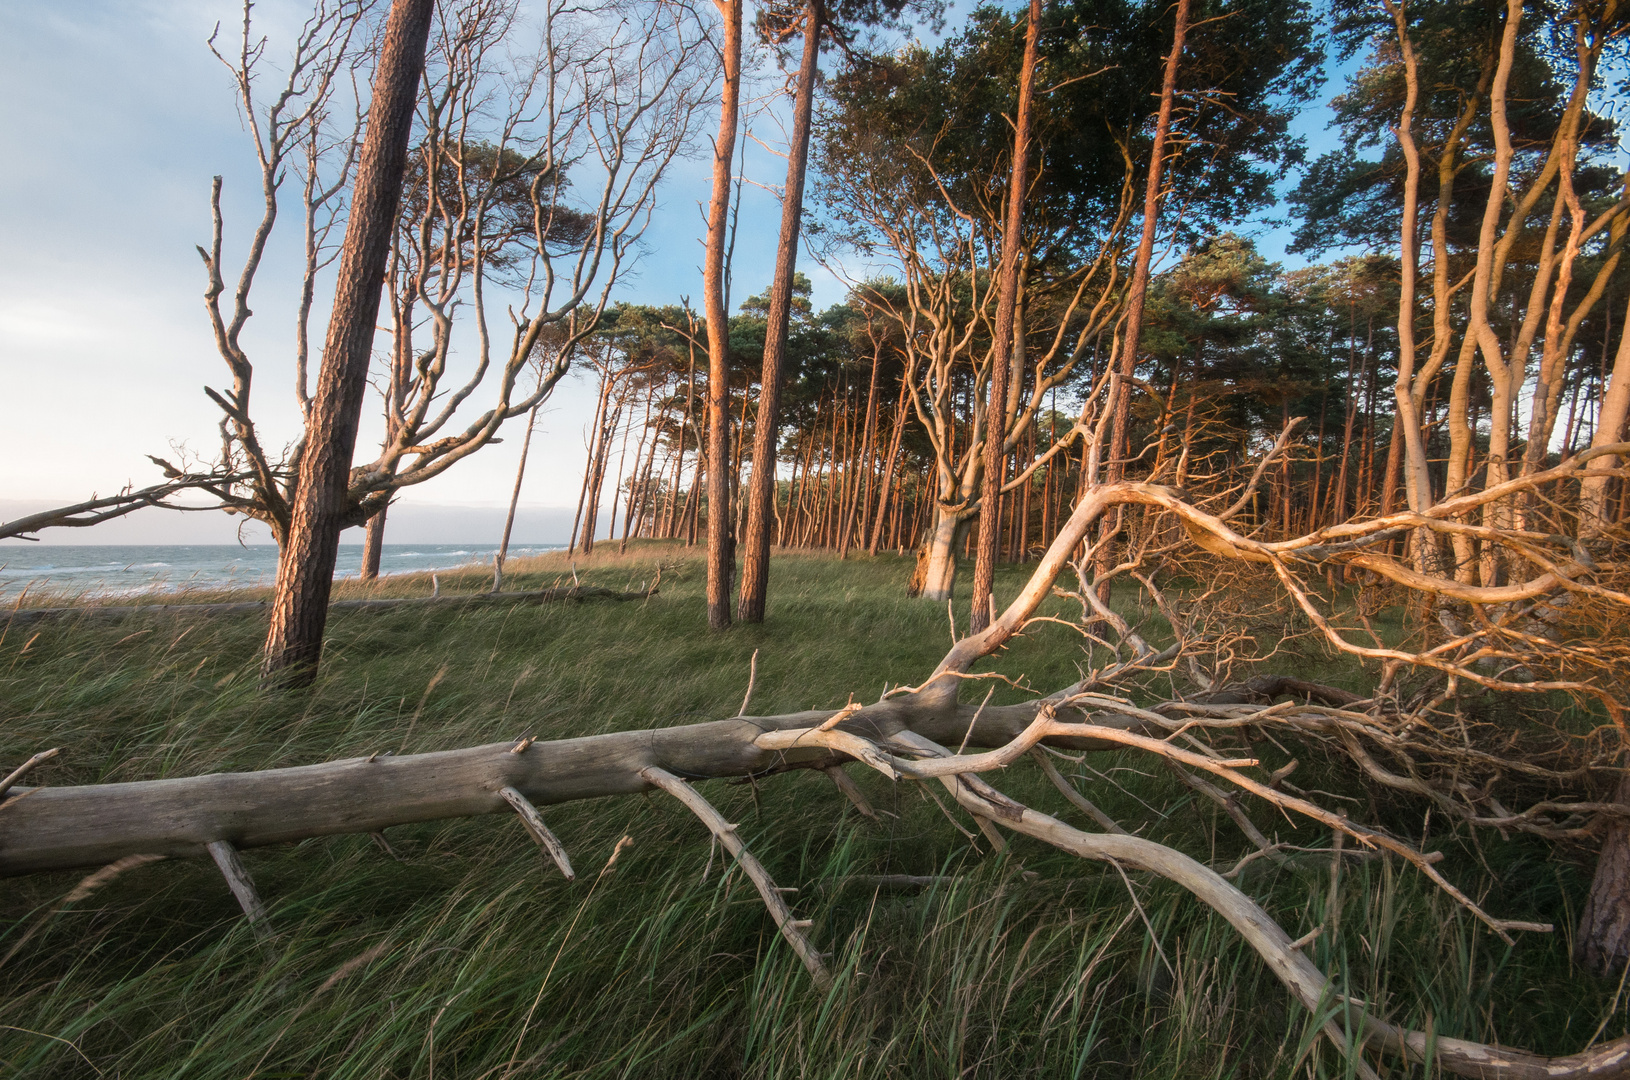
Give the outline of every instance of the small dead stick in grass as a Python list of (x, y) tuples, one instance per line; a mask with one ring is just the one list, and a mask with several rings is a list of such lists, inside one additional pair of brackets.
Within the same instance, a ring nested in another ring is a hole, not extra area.
[(1075, 788), (1059, 771), (1048, 758), (1044, 749), (1038, 746), (1029, 752), (1037, 760), (1045, 775), (1068, 801), (1090, 817), (1105, 831), (1113, 834), (1130, 835), (1127, 831), (1089, 800), (1079, 793)]
[(543, 994), (580, 918), (586, 909), (600, 883), (613, 868), (623, 850), (633, 844), (632, 837), (625, 835), (619, 839), (606, 863), (599, 872), (565, 932), (525, 1018), (519, 1032), (510, 1058), (500, 1079), (505, 1080), (512, 1075), (517, 1065), (522, 1044)]
[(1232, 796), (1167, 759), (1165, 763), (1168, 769), (1189, 788), (1204, 796), (1222, 809), (1255, 846), (1260, 854), (1281, 866), (1288, 865), (1289, 859), (1264, 835)]
[(756, 664), (759, 650), (755, 649), (750, 660), (750, 671), (749, 680), (741, 706), (737, 713), (738, 717), (745, 716), (750, 703), (756, 681)]
[(783, 935), (807, 968), (817, 986), (823, 993), (830, 989), (832, 980), (819, 953), (804, 934), (810, 922), (795, 919), (769, 873), (747, 849), (738, 834), (737, 826), (730, 823), (692, 786), (668, 771), (654, 766), (640, 770), (642, 777), (681, 801), (708, 827), (753, 882)]
[(826, 774), (861, 814), (874, 821), (880, 821), (878, 814), (855, 783), (847, 774), (841, 765), (832, 765), (823, 770)]

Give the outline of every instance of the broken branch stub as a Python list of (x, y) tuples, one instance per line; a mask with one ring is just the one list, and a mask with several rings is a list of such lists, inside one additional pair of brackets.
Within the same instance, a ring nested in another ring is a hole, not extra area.
[(819, 989), (824, 993), (831, 988), (832, 981), (820, 954), (813, 946), (803, 932), (810, 924), (806, 921), (796, 919), (781, 896), (781, 891), (762, 864), (749, 852), (738, 834), (738, 827), (730, 823), (692, 786), (666, 770), (654, 766), (641, 770), (641, 777), (681, 801), (706, 825), (717, 839), (736, 860), (755, 886), (780, 931), (804, 964)]

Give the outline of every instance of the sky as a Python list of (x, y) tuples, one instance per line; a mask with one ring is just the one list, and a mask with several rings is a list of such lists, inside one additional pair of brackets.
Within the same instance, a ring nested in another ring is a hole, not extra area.
[[(228, 266), (241, 251), (257, 213), (258, 174), (227, 72), (205, 46), (218, 22), (232, 36), (242, 8), (215, 0), (0, 0), (0, 207), (0, 520), (160, 479), (145, 454), (171, 455), (182, 446), (207, 454), (215, 444), (219, 414), (201, 388), (228, 383), (203, 310), (204, 271), (193, 245), (208, 243), (210, 177), (222, 175)], [(703, 214), (710, 162), (692, 157), (669, 172), (639, 265), (618, 284), (613, 299), (668, 304), (687, 294), (700, 306)], [(293, 229), (273, 243), (251, 304), (256, 313), (245, 340), (256, 363), (256, 405), (274, 444), (295, 431), (289, 344), (299, 264)], [(519, 543), (564, 542), (560, 515), (542, 512), (576, 503), (593, 389), (575, 375), (558, 388), (540, 416), (522, 500), (541, 534), (516, 537)], [(487, 510), (507, 504), (521, 442), (517, 432), (426, 484), (404, 490), (399, 503), (431, 531), (414, 542), (483, 540), (490, 513), (458, 515), (456, 507)], [(785, 161), (772, 151), (782, 132), (772, 116), (763, 116), (747, 146), (741, 232), (734, 256), (735, 299), (761, 291), (771, 277), (780, 206), (771, 188), (784, 175)], [(44, 538), (53, 543), (226, 543), (238, 538), (240, 520), (221, 515), (146, 512), (90, 530), (54, 530)], [(276, 47), (309, 8), (299, 0), (266, 0), (254, 12)], [(842, 300), (843, 281), (805, 256), (799, 266), (813, 278), (817, 308)], [(1296, 125), (1316, 146), (1328, 140), (1328, 112), (1321, 108), (1304, 113)], [(1259, 241), (1265, 256), (1282, 259), (1285, 232), (1268, 230)], [(758, 82), (762, 93), (774, 84), (771, 71)]]

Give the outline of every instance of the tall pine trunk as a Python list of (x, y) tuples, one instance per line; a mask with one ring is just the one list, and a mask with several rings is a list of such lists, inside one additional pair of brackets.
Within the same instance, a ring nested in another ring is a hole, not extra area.
[(706, 410), (708, 419), (707, 476), (707, 620), (712, 629), (727, 629), (731, 622), (729, 603), (733, 550), (730, 504), (730, 448), (728, 315), (726, 311), (725, 251), (730, 190), (738, 121), (741, 75), (742, 0), (714, 0), (722, 18), (723, 81), (720, 124), (715, 144), (704, 270), (704, 298), (709, 347), (709, 372)]
[(761, 388), (752, 455), (752, 472), (748, 491), (740, 594), (736, 618), (745, 622), (763, 622), (767, 595), (771, 522), (776, 492), (777, 447), (779, 403), (797, 255), (811, 125), (812, 105), (824, 19), (822, 0), (809, 0), (805, 12), (805, 46), (795, 91), (794, 119), (775, 272), (768, 309), (761, 378)]
[[(1188, 27), (1190, 0), (1177, 0), (1172, 47), (1165, 61), (1160, 105), (1151, 149), (1143, 207), (1142, 229), (1126, 300), (1127, 307), (1117, 370), (1111, 384), (1112, 425), (1107, 467), (1107, 481), (1114, 484), (1122, 478), (1125, 460), (1128, 454), (1131, 379), (1135, 371), (1159, 209), (1162, 169), (1174, 105), (1176, 78)], [(1106, 542), (1099, 545), (1098, 565), (1106, 570), (1112, 557), (1111, 545)], [(1101, 529), (1115, 528), (1114, 523), (1107, 520)]]
[(434, 7), (432, 0), (395, 0), (388, 16), (374, 81), (365, 138), (361, 148), (318, 384), (310, 412), (287, 540), (282, 550), (262, 668), (263, 682), (283, 686), (306, 686), (315, 678), (320, 660), (340, 531), (347, 523), (349, 475), (358, 432), (385, 269), (400, 201), (407, 148)]
[(1032, 98), (1041, 14), (1041, 0), (1030, 0), (1028, 22), (1015, 123), (1011, 173), (999, 268), (999, 294), (991, 347), (989, 393), (985, 420), (983, 481), (971, 603), (970, 633), (981, 632), (990, 622), (995, 564), (998, 560), (1001, 526), (1001, 492), (1005, 477), (1006, 446), (1011, 350), (1015, 348), (1014, 328), (1018, 294), (1023, 215), (1028, 179)]

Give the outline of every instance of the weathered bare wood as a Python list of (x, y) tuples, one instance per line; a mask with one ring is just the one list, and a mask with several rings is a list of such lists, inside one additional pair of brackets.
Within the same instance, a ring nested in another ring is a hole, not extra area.
[(61, 748), (53, 748), (35, 754), (0, 781), (0, 801), (3, 801), (8, 791), (27, 775), (30, 771), (39, 765), (58, 756)]
[[(574, 586), (530, 591), (459, 595), (334, 601), (329, 606), (330, 612), (379, 612), (432, 605), (455, 606), (477, 606), (511, 604), (540, 604), (601, 599), (623, 601), (647, 599), (659, 590), (624, 592), (593, 586)], [(0, 623), (22, 625), (53, 618), (76, 617), (115, 619), (156, 614), (205, 617), (266, 613), (269, 609), (269, 601), (235, 601), (199, 604), (78, 605), (43, 608), (15, 608), (0, 612)]]
[(515, 810), (523, 825), (536, 843), (551, 857), (567, 881), (575, 881), (575, 873), (572, 868), (564, 845), (556, 838), (534, 806), (516, 789), (506, 786), (498, 792)]
[(1032, 749), (1031, 756), (1038, 762), (1044, 773), (1065, 798), (1075, 806), (1090, 817), (1106, 832), (1113, 834), (1128, 835), (1127, 831), (1084, 796), (1063, 776), (1047, 756), (1046, 752), (1039, 747)]
[(264, 937), (269, 934), (266, 911), (255, 889), (251, 878), (232, 844), (218, 840), (207, 844), (208, 852), (221, 872), (251, 926), (259, 936)]
[(876, 812), (859, 788), (839, 764), (827, 767), (822, 770), (862, 815), (874, 821), (880, 820)]
[[(398, 825), (511, 810), (498, 791), (512, 786), (536, 806), (647, 791), (639, 770), (655, 765), (684, 776), (726, 778), (762, 773), (790, 762), (831, 760), (824, 747), (765, 749), (753, 741), (769, 730), (814, 728), (837, 713), (831, 709), (769, 717), (751, 717), (534, 743), (524, 754), (511, 754), (512, 741), (434, 753), (349, 759), (291, 768), (109, 784), (30, 788), (30, 797), (0, 804), (0, 876), (100, 866), (133, 853), (201, 857), (210, 841), (227, 840), (240, 850), (327, 835), (375, 832)], [(880, 739), (908, 726), (938, 741), (960, 741), (977, 711), (972, 706), (926, 707), (916, 699), (899, 698), (871, 705), (851, 716), (850, 725)], [(1035, 704), (984, 708), (969, 738), (969, 746), (1004, 746), (1034, 721)], [(1094, 722), (1144, 730), (1141, 718), (1094, 715)], [(1100, 741), (1064, 740), (1058, 745), (1087, 750), (1107, 745)]]
[[(1343, 997), (1265, 910), (1210, 868), (1164, 845), (1132, 835), (1089, 835), (1024, 806), (1015, 818), (968, 785), (953, 787), (953, 793), (964, 809), (1083, 857), (1154, 873), (1181, 886), (1224, 917), (1262, 957), (1272, 972), (1308, 1010), (1319, 1014)], [(1509, 1080), (1582, 1080), (1630, 1075), (1630, 1036), (1573, 1055), (1552, 1057), (1399, 1028), (1369, 1014), (1364, 1004), (1353, 1000), (1350, 1014), (1362, 1043), (1416, 1062), (1433, 1061), (1442, 1069), (1460, 1076)], [(1338, 1048), (1346, 1046), (1345, 1034), (1331, 1020), (1323, 1026)]]
[(795, 919), (768, 872), (747, 849), (738, 834), (738, 827), (730, 823), (693, 787), (678, 777), (657, 766), (641, 770), (642, 777), (681, 801), (706, 824), (716, 838), (736, 860), (756, 887), (782, 934), (805, 965), (819, 989), (824, 992), (831, 988), (831, 977), (820, 955), (802, 932), (810, 923)]

